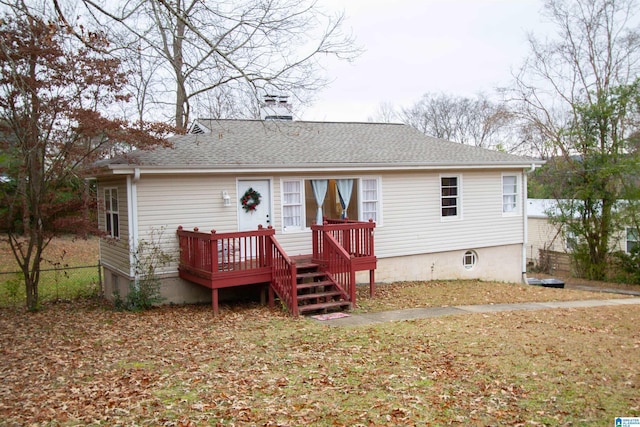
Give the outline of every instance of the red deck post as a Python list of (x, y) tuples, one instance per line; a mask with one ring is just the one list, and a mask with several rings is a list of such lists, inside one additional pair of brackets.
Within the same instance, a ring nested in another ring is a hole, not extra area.
[(217, 316), (219, 314), (218, 295), (218, 288), (213, 287), (215, 288), (212, 288), (212, 305), (214, 313), (214, 316)]

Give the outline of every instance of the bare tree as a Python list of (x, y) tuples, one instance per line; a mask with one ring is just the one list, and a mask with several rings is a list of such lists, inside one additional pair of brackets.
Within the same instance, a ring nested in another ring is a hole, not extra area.
[(581, 243), (575, 252), (575, 259), (588, 277), (598, 279), (604, 278), (610, 247), (611, 237), (619, 225), (616, 218), (620, 199), (625, 197), (625, 182), (638, 174), (638, 160), (631, 157), (629, 139), (638, 129), (633, 118), (637, 112), (638, 86), (636, 79), (640, 70), (640, 40), (638, 6), (635, 0), (545, 0), (544, 13), (556, 30), (555, 37), (540, 40), (532, 35), (529, 39), (531, 54), (516, 77), (515, 87), (511, 92), (514, 110), (540, 144), (544, 155), (557, 157), (553, 186), (557, 191), (558, 198), (570, 200), (561, 204), (562, 214), (557, 216), (557, 222), (574, 233)]
[(478, 95), (476, 99), (442, 94), (427, 93), (413, 106), (402, 110), (403, 121), (411, 126), (428, 135), (478, 147), (509, 149), (511, 114), (503, 105), (491, 101), (484, 95)]
[(577, 114), (576, 105), (596, 105), (603, 94), (610, 92), (611, 88), (632, 83), (640, 69), (640, 35), (636, 0), (545, 0), (544, 15), (557, 31), (555, 38), (541, 40), (530, 34), (529, 39), (531, 54), (515, 77), (515, 88), (510, 93), (511, 104), (518, 115), (531, 129), (535, 129), (556, 151), (552, 154), (568, 156), (574, 154), (575, 139), (568, 139), (563, 136), (568, 123), (575, 122)]
[(374, 114), (368, 117), (368, 122), (376, 122), (389, 123), (400, 120), (400, 114), (392, 103), (388, 102), (384, 102), (379, 104)]
[[(152, 62), (161, 57), (162, 63), (153, 74), (154, 86), (163, 88), (164, 99), (170, 98), (174, 107), (173, 120), (178, 128), (184, 128), (193, 117), (193, 109), (209, 106), (211, 100), (232, 99), (240, 104), (259, 99), (263, 94), (282, 93), (292, 94), (304, 102), (306, 94), (325, 85), (326, 81), (320, 73), (322, 57), (329, 55), (351, 60), (359, 53), (351, 38), (341, 33), (344, 15), (330, 15), (323, 12), (314, 0), (230, 0), (211, 2), (196, 0), (137, 0), (104, 5), (92, 0), (81, 0), (98, 25), (114, 27), (130, 37), (131, 41), (122, 45), (144, 51)], [(52, 0), (62, 19), (66, 19), (60, 0)], [(144, 103), (159, 102), (147, 92), (139, 95), (149, 98)]]

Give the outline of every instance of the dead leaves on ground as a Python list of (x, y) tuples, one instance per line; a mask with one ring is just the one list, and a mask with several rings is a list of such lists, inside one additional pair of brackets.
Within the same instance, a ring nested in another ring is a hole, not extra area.
[[(639, 315), (626, 316), (609, 307), (568, 312), (552, 311), (468, 315), (354, 328), (332, 328), (303, 319), (291, 319), (282, 312), (255, 306), (233, 306), (214, 318), (209, 306), (165, 307), (138, 314), (114, 312), (90, 303), (57, 304), (35, 314), (4, 310), (0, 322), (0, 418), (10, 425), (161, 425), (180, 426), (225, 425), (287, 426), (308, 425), (506, 425), (562, 425), (566, 423), (601, 424), (612, 413), (623, 407), (627, 416), (637, 415), (640, 362), (637, 349), (640, 339), (636, 326)], [(618, 356), (623, 350), (631, 350), (623, 360)]]

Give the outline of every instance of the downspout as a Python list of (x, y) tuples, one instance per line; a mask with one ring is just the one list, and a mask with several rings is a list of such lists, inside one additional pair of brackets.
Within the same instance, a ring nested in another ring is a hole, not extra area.
[(138, 283), (138, 276), (136, 272), (135, 265), (136, 260), (135, 257), (138, 247), (139, 238), (138, 221), (137, 196), (137, 184), (140, 179), (140, 169), (135, 167), (133, 176), (129, 175), (127, 177), (127, 194), (128, 214), (129, 246), (129, 267), (130, 271), (129, 276), (134, 279), (134, 285), (137, 289)]
[(522, 280), (524, 284), (527, 284), (527, 260), (526, 253), (527, 249), (528, 233), (528, 216), (527, 212), (528, 202), (527, 204), (528, 196), (527, 192), (528, 186), (528, 174), (534, 172), (536, 168), (536, 164), (532, 163), (530, 170), (523, 173), (523, 192), (522, 190), (523, 198), (523, 234), (522, 257)]

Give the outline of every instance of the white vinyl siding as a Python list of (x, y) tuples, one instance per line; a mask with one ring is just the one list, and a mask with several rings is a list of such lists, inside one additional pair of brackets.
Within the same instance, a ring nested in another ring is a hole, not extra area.
[[(456, 171), (452, 174), (435, 172), (389, 173), (357, 176), (358, 191), (353, 193), (351, 203), (358, 203), (358, 218), (364, 220), (365, 210), (376, 215), (375, 244), (376, 255), (381, 258), (459, 250), (464, 251), (487, 247), (522, 244), (524, 235), (522, 217), (503, 216), (501, 203), (502, 191), (502, 171), (474, 171), (461, 173)], [(229, 232), (238, 230), (238, 210), (237, 177), (200, 175), (168, 176), (143, 174), (137, 184), (137, 203), (139, 238), (148, 241), (155, 231), (162, 229), (163, 246), (174, 256), (173, 271), (177, 270), (177, 240), (175, 232), (179, 225), (190, 230), (197, 226), (202, 232)], [(276, 237), (289, 255), (311, 254), (311, 232), (307, 230), (293, 233), (283, 233), (285, 207), (294, 205), (291, 198), (284, 202), (287, 193), (296, 193), (289, 187), (284, 191), (285, 182), (296, 181), (302, 183), (312, 177), (303, 176), (250, 176), (272, 180), (272, 223), (276, 228)], [(464, 201), (464, 217), (457, 221), (441, 221), (441, 176), (458, 176), (460, 202)], [(126, 188), (123, 178), (118, 186), (121, 243), (126, 244), (128, 236)], [(105, 243), (101, 248), (103, 259), (116, 249)], [(112, 179), (101, 187), (98, 194), (103, 198), (104, 188), (117, 186)], [(224, 206), (222, 191), (228, 191), (232, 206)], [(128, 262), (128, 250), (123, 246), (122, 258)], [(330, 179), (355, 178), (351, 175), (341, 176), (337, 174)], [(99, 217), (104, 228), (104, 211)], [(300, 216), (304, 221), (304, 211)], [(435, 271), (439, 268), (436, 262)]]
[[(118, 198), (116, 203), (110, 202), (111, 207), (117, 203), (118, 221), (118, 233), (119, 239), (111, 238), (111, 235), (100, 239), (100, 251), (101, 261), (104, 265), (109, 267), (126, 275), (129, 273), (129, 220), (126, 213), (128, 208), (126, 186), (126, 177), (101, 180), (98, 183), (97, 193), (98, 197), (98, 228), (106, 233), (108, 229), (107, 222), (107, 215), (105, 193), (109, 197), (115, 196)], [(106, 192), (107, 189), (116, 191), (112, 191)]]
[[(436, 172), (387, 174), (382, 177), (384, 181), (381, 196), (384, 202), (384, 227), (375, 228), (375, 249), (378, 257), (387, 257), (460, 250), (464, 251), (487, 247), (524, 244), (524, 224), (521, 216), (502, 216), (501, 197), (501, 171), (471, 171), (457, 174), (440, 174)], [(464, 216), (454, 221), (443, 220), (441, 216), (441, 176), (459, 176), (459, 197), (464, 206)], [(438, 264), (433, 269), (438, 270)]]
[(518, 197), (519, 192), (518, 189), (518, 179), (516, 175), (502, 175), (502, 208), (504, 214), (515, 214), (519, 212)]
[[(172, 263), (162, 268), (161, 273), (173, 272), (177, 270), (178, 253), (178, 241), (175, 232), (180, 225), (187, 230), (192, 230), (196, 227), (202, 232), (208, 233), (214, 231), (221, 233), (238, 231), (238, 212), (241, 194), (237, 194), (237, 181), (235, 177), (204, 176), (192, 175), (185, 177), (143, 175), (137, 184), (138, 235), (140, 240), (148, 242), (161, 243), (167, 254), (172, 257)], [(224, 206), (223, 191), (230, 195), (231, 206)]]

